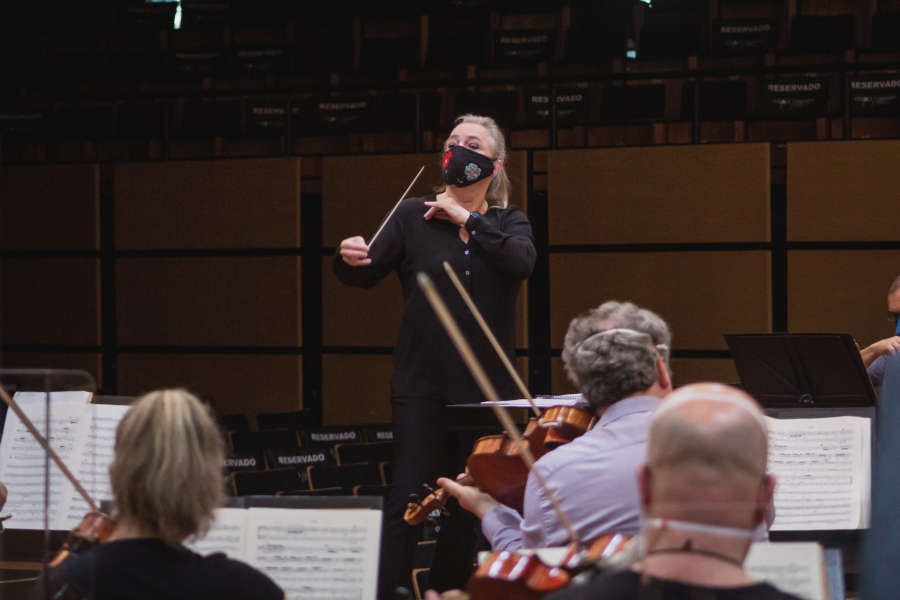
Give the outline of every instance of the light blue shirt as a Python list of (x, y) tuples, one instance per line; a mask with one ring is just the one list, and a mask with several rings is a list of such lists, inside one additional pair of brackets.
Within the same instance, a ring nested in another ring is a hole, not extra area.
[[(661, 399), (650, 396), (636, 396), (618, 401), (607, 408), (594, 428), (572, 441), (546, 454), (535, 463), (581, 539), (587, 541), (607, 533), (638, 534), (640, 527), (640, 502), (635, 469), (646, 459), (646, 446), (652, 414)], [(482, 530), (495, 551), (565, 545), (571, 541), (546, 496), (533, 475), (529, 475), (524, 496), (523, 516), (508, 506), (495, 507), (485, 515), (482, 521)]]
[(888, 355), (882, 355), (877, 358), (871, 363), (867, 369), (867, 371), (873, 387), (880, 387), (884, 377), (886, 361)]

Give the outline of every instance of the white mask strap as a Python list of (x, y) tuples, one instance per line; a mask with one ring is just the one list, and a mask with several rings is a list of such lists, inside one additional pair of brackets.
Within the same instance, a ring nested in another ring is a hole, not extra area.
[(745, 539), (752, 539), (754, 535), (754, 530), (750, 530), (692, 522), (659, 518), (649, 518), (644, 520), (645, 527), (650, 527), (665, 530), (667, 529), (688, 532), (704, 533), (726, 537)]

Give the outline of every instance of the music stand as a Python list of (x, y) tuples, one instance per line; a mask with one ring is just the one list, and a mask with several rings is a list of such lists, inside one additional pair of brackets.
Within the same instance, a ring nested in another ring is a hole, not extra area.
[(758, 400), (764, 408), (833, 408), (870, 407), (875, 405), (875, 395), (855, 342), (850, 334), (810, 334), (769, 333), (765, 334), (728, 334), (724, 336), (731, 353), (744, 389)]

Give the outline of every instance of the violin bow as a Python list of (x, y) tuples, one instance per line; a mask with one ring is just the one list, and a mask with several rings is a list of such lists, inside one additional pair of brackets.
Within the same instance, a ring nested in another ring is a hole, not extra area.
[(501, 346), (479, 310), (449, 263), (445, 260), (442, 265), (468, 308), (479, 325), (495, 351), (517, 386), (523, 398), (527, 399), (535, 416), (540, 420), (541, 412), (534, 401), (532, 396)]
[(367, 246), (371, 246), (376, 240), (399, 206), (406, 197), (421, 175), (425, 168), (425, 165), (423, 165), (410, 183), (406, 190), (388, 214), (384, 219), (379, 227), (367, 244)]
[(87, 492), (61, 459), (14, 400), (8, 394), (1, 384), (0, 386), (0, 397), (3, 401), (16, 415), (39, 444), (47, 453), (63, 474), (73, 485), (77, 491), (87, 503), (93, 512), (100, 512), (99, 508)]
[(499, 396), (445, 304), (430, 278), (424, 273), (420, 272), (417, 276), (418, 283), (468, 368), (506, 432), (521, 451), (520, 455), (527, 468), (535, 477), (567, 532), (573, 544), (580, 549), (582, 544), (571, 522), (565, 514), (540, 471), (533, 469), (535, 460), (528, 445), (523, 439), (505, 407), (501, 404)]

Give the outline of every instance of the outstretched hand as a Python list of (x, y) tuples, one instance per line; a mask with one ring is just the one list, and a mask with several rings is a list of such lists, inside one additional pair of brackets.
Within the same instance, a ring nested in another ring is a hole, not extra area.
[(458, 500), (461, 507), (475, 515), (480, 519), (491, 510), (501, 504), (488, 494), (473, 486), (468, 486), (462, 485), (448, 478), (438, 478), (437, 484)]

